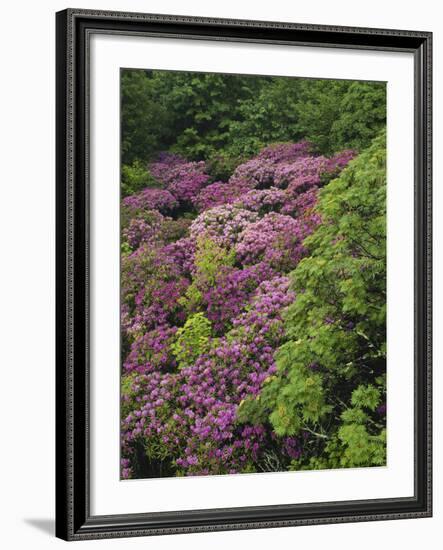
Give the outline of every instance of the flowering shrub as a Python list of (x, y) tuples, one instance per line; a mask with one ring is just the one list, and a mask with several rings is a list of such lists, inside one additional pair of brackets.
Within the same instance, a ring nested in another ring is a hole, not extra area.
[(208, 319), (213, 323), (213, 327), (216, 333), (223, 332), (232, 325), (232, 321), (239, 315), (247, 303), (254, 290), (258, 287), (260, 283), (272, 277), (274, 273), (272, 269), (265, 263), (259, 263), (255, 265), (241, 269), (223, 266), (217, 274), (213, 285), (206, 289), (202, 297), (202, 301), (207, 312)]
[(133, 251), (136, 249), (143, 243), (153, 242), (154, 241), (161, 238), (161, 228), (165, 219), (157, 210), (149, 210), (137, 217), (129, 218), (127, 225), (122, 227), (122, 241), (127, 243)]
[(233, 246), (238, 240), (243, 230), (252, 222), (256, 221), (258, 217), (256, 213), (230, 205), (223, 205), (209, 209), (199, 215), (193, 222), (190, 227), (190, 236), (195, 239), (204, 236), (211, 239), (218, 244), (227, 248)]
[(165, 255), (177, 268), (180, 273), (188, 278), (191, 278), (191, 274), (194, 269), (194, 263), (196, 247), (196, 243), (195, 240), (188, 237), (184, 237), (167, 245), (162, 250)]
[(186, 163), (186, 160), (178, 155), (168, 152), (162, 152), (158, 154), (156, 161), (150, 164), (150, 171), (151, 175), (159, 181), (164, 182), (168, 179), (169, 172), (177, 167)]
[(281, 164), (295, 162), (300, 158), (311, 158), (309, 154), (311, 147), (308, 142), (300, 142), (295, 144), (287, 143), (272, 145), (262, 150), (256, 157), (245, 163), (237, 167), (233, 175), (233, 179), (243, 179), (254, 182), (256, 186), (268, 186), (273, 184), (275, 170)]
[(132, 342), (130, 351), (123, 365), (125, 372), (135, 372), (145, 374), (159, 370), (167, 370), (175, 367), (174, 355), (171, 346), (174, 340), (177, 329), (166, 325), (160, 325), (153, 330), (141, 335)]
[(264, 214), (268, 212), (280, 210), (283, 205), (288, 201), (288, 195), (284, 191), (274, 187), (270, 187), (269, 189), (263, 190), (259, 190), (253, 189), (242, 195), (234, 204), (242, 208)]
[(189, 204), (194, 201), (202, 188), (208, 183), (209, 177), (205, 172), (206, 166), (204, 162), (188, 162), (176, 155), (168, 154), (163, 154), (157, 160), (157, 162), (150, 164), (150, 170), (151, 174), (164, 184), (166, 189), (181, 203)]
[(166, 189), (146, 188), (136, 194), (123, 198), (123, 206), (127, 207), (130, 210), (157, 210), (163, 213), (171, 212), (178, 204), (176, 198)]
[(248, 396), (257, 396), (265, 380), (276, 371), (272, 353), (284, 335), (280, 311), (294, 300), (293, 293), (288, 290), (289, 278), (277, 277), (261, 284), (255, 293), (248, 309), (235, 320), (233, 329), (224, 338), (212, 340), (209, 351), (203, 353), (194, 363), (174, 373), (161, 374), (157, 371), (134, 378), (131, 389), (131, 398), (125, 397), (126, 402), (132, 398), (136, 408), (123, 419), (123, 446), (129, 459), (131, 443), (140, 436), (146, 439), (146, 446), (157, 459), (162, 456), (175, 457), (175, 462), (180, 471), (187, 474), (234, 473), (251, 467), (259, 460), (262, 450), (261, 444), (266, 434), (266, 426), (239, 426), (236, 422), (236, 410), (241, 401)]
[(215, 182), (202, 189), (196, 198), (194, 202), (199, 211), (204, 211), (214, 207), (234, 202), (239, 197), (250, 189), (250, 185), (245, 181), (239, 181), (238, 185), (233, 182), (223, 183), (225, 182)]
[[(291, 285), (291, 273), (309, 252), (303, 241), (321, 225), (322, 218), (316, 207), (320, 189), (339, 173), (355, 154), (350, 150), (330, 158), (314, 155), (308, 142), (278, 144), (266, 147), (257, 156), (238, 166), (228, 180), (211, 183), (204, 162), (189, 162), (178, 155), (163, 153), (149, 165), (149, 174), (162, 185), (162, 189), (146, 188), (123, 199), (122, 218), (122, 243), (126, 246), (121, 263), (121, 303), (123, 368), (122, 385), (121, 474), (123, 478), (169, 475), (200, 475), (285, 470), (302, 461), (310, 442), (308, 430), (296, 433), (283, 429), (273, 409), (259, 407), (262, 398), (281, 376), (277, 367), (281, 351), (287, 342), (286, 312), (292, 308), (296, 297)], [(320, 373), (314, 365), (310, 370), (313, 381), (310, 392), (317, 397), (319, 410), (322, 406)], [(356, 398), (367, 402), (373, 394), (366, 396), (363, 388)]]
[(237, 255), (244, 265), (248, 265), (263, 261), (283, 272), (293, 269), (301, 258), (303, 251), (302, 241), (309, 234), (305, 225), (293, 217), (273, 212), (266, 215), (256, 222), (250, 223), (240, 235), (236, 248)]
[(170, 217), (161, 215), (159, 211), (153, 210), (143, 211), (137, 210), (133, 217), (122, 223), (122, 241), (128, 244), (131, 250), (135, 250), (144, 243), (151, 243), (151, 245), (164, 244), (169, 244), (173, 245), (180, 242), (181, 238), (186, 236), (191, 220), (184, 218), (174, 219)]
[(121, 271), (122, 314), (121, 319), (123, 332), (129, 336), (134, 337), (154, 329), (160, 325), (174, 325), (179, 324), (185, 320), (185, 314), (179, 302), (179, 298), (186, 292), (189, 282), (182, 274), (180, 269), (162, 249), (156, 249), (149, 245), (144, 244), (131, 254), (122, 258)]
[(306, 141), (301, 141), (297, 143), (281, 143), (273, 144), (265, 148), (257, 155), (256, 159), (263, 161), (279, 162), (294, 161), (301, 157), (309, 157), (312, 151), (312, 145)]
[(324, 156), (316, 156), (308, 154), (310, 146), (306, 141), (299, 144), (282, 144), (266, 148), (256, 157), (237, 167), (231, 179), (247, 180), (257, 188), (268, 188), (272, 186), (280, 188), (286, 188), (290, 186), (292, 190), (297, 188), (304, 189), (324, 183), (339, 173), (355, 155), (354, 151), (348, 150), (338, 154), (330, 159)]

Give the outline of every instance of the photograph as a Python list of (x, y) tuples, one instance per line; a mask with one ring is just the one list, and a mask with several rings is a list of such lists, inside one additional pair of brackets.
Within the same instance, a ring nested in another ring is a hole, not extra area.
[(386, 82), (161, 70), (120, 68), (120, 476), (121, 480), (383, 467), (387, 464), (386, 319), (387, 294), (386, 225)]

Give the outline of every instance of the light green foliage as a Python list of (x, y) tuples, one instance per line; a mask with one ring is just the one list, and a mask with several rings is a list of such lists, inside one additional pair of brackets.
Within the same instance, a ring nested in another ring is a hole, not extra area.
[(184, 297), (178, 301), (190, 311), (198, 310), (202, 297), (202, 291), (214, 286), (216, 282), (216, 277), (222, 267), (234, 266), (235, 260), (235, 250), (228, 251), (209, 238), (203, 237), (197, 241), (197, 248), (194, 261), (195, 265), (195, 271), (191, 285), (188, 288)]
[(133, 388), (136, 376), (136, 374), (132, 373), (126, 373), (121, 375), (121, 384), (120, 388), (121, 394), (121, 415), (123, 418), (129, 414), (133, 409), (135, 400), (134, 395)]
[(380, 393), (379, 389), (372, 385), (365, 386), (361, 385), (352, 392), (351, 402), (353, 406), (359, 407), (363, 407), (367, 408), (371, 410), (375, 410), (379, 401)]
[(199, 355), (206, 352), (209, 348), (209, 339), (211, 335), (211, 323), (201, 312), (192, 315), (188, 318), (183, 327), (179, 328), (176, 334), (175, 342), (172, 342), (171, 349), (177, 360), (179, 368), (193, 364)]
[[(351, 400), (352, 407), (345, 409), (341, 416), (343, 424), (338, 431), (338, 438), (343, 448), (340, 463), (344, 466), (352, 466), (381, 465), (385, 463), (386, 457), (386, 431), (382, 423), (378, 423), (371, 419), (369, 411), (375, 411), (380, 402), (381, 387), (385, 387), (384, 376), (377, 381), (381, 384), (379, 388), (371, 384), (358, 386), (352, 393)], [(371, 433), (367, 430), (371, 429)]]
[(133, 252), (130, 246), (127, 241), (122, 241), (121, 244), (120, 248), (121, 252), (121, 256), (126, 256)]
[(386, 234), (385, 201), (386, 197), (385, 138), (384, 133), (334, 180), (321, 191), (318, 207), (323, 222), (305, 242), (311, 254), (301, 261), (291, 275), (296, 298), (285, 314), (286, 343), (276, 353), (277, 372), (264, 387), (258, 399), (242, 404), (239, 415), (240, 420), (262, 420), (267, 417), (278, 435), (308, 435), (305, 452), (292, 465), (293, 469), (380, 465), (385, 461), (385, 434), (384, 415), (377, 409), (385, 402), (386, 332)]
[(234, 265), (235, 259), (235, 253), (234, 249), (229, 251), (219, 245), (213, 240), (209, 238), (202, 238), (198, 240), (197, 249), (195, 256), (196, 276), (201, 282), (211, 286), (215, 285), (216, 277), (220, 270), (220, 268)]
[(136, 193), (144, 188), (149, 187), (160, 188), (161, 184), (151, 175), (145, 166), (140, 160), (136, 159), (131, 165), (122, 165), (121, 172), (121, 192), (123, 197)]
[(340, 461), (340, 465), (344, 467), (375, 466), (384, 465), (386, 460), (386, 430), (384, 429), (374, 435), (369, 434), (365, 425), (359, 424), (345, 424), (339, 428), (338, 434), (340, 441), (344, 447)]

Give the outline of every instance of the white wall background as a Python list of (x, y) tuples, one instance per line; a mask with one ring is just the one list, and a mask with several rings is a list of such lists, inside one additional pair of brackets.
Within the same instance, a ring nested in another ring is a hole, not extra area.
[(54, 154), (54, 12), (68, 7), (75, 7), (329, 24), (426, 30), (434, 31), (435, 165), (434, 179), (435, 337), (435, 432), (434, 517), (429, 519), (335, 525), (121, 540), (93, 541), (77, 543), (83, 547), (120, 548), (149, 546), (157, 550), (177, 548), (191, 549), (252, 547), (257, 548), (300, 547), (348, 550), (398, 547), (407, 550), (421, 546), (432, 550), (441, 548), (443, 536), (443, 399), (439, 393), (443, 380), (440, 365), (443, 354), (442, 337), (443, 223), (441, 178), (443, 174), (440, 153), (443, 147), (441, 97), (443, 97), (443, 35), (441, 1), (425, 0), (419, 3), (411, 0), (375, 0), (360, 2), (353, 0), (315, 0), (305, 3), (276, 0), (271, 2), (227, 0), (212, 3), (201, 0), (134, 0), (127, 2), (112, 0), (77, 1), (70, 5), (60, 0), (37, 2), (23, 0), (16, 4), (3, 5), (1, 22), (0, 149), (2, 161), (1, 179), (0, 226), (2, 268), (0, 272), (1, 378), (0, 417), (1, 427), (0, 538), (2, 547), (12, 550), (31, 547), (37, 550), (60, 547), (65, 543), (53, 537), (54, 497)]

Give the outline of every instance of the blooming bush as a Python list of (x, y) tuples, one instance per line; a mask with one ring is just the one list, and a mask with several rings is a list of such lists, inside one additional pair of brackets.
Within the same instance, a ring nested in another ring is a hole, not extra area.
[[(255, 157), (238, 166), (226, 181), (211, 182), (204, 162), (189, 161), (175, 154), (163, 153), (149, 165), (149, 173), (163, 187), (143, 189), (122, 199), (122, 242), (126, 248), (121, 262), (122, 376), (122, 450), (121, 473), (123, 478), (171, 475), (200, 475), (285, 470), (302, 461), (311, 443), (308, 430), (291, 431), (282, 428), (271, 405), (260, 407), (262, 395), (267, 395), (282, 375), (278, 368), (282, 351), (288, 340), (286, 313), (297, 301), (291, 274), (309, 252), (304, 240), (322, 226), (322, 212), (315, 210), (320, 190), (339, 174), (355, 154), (350, 150), (330, 158), (314, 154), (308, 142), (276, 144), (265, 148)], [(314, 364), (311, 369), (312, 387), (320, 413), (323, 406), (320, 373)], [(354, 400), (368, 402), (370, 390), (364, 387)], [(297, 288), (297, 295), (303, 296), (303, 288)]]
[(222, 246), (228, 248), (234, 245), (238, 240), (243, 230), (252, 222), (256, 221), (258, 217), (256, 213), (230, 205), (223, 205), (209, 209), (199, 215), (193, 222), (190, 227), (190, 236), (195, 239), (204, 236), (211, 239)]
[(150, 165), (150, 170), (151, 174), (164, 184), (165, 188), (173, 195), (175, 199), (181, 203), (190, 204), (195, 200), (200, 191), (208, 182), (210, 177), (205, 172), (206, 166), (204, 162), (188, 162), (176, 155), (168, 154), (163, 154), (158, 158), (156, 162)]
[(213, 285), (206, 288), (202, 297), (202, 301), (207, 312), (207, 317), (213, 324), (214, 331), (218, 334), (223, 332), (232, 325), (233, 320), (239, 315), (247, 303), (254, 290), (258, 287), (260, 283), (272, 277), (274, 273), (272, 269), (266, 264), (262, 262), (242, 269), (223, 266), (217, 274)]
[(143, 243), (153, 242), (161, 238), (162, 233), (161, 228), (165, 218), (157, 210), (148, 210), (141, 215), (128, 219), (127, 225), (122, 227), (122, 241), (128, 244), (131, 249), (135, 250)]
[(282, 206), (288, 201), (288, 195), (284, 191), (274, 187), (270, 187), (269, 189), (263, 190), (258, 190), (254, 189), (247, 192), (234, 202), (235, 206), (238, 206), (247, 210), (258, 212), (262, 214), (273, 211), (279, 211)]
[(157, 210), (163, 213), (166, 213), (171, 211), (179, 205), (175, 197), (166, 189), (146, 188), (136, 194), (127, 196), (123, 200), (123, 206), (127, 207), (130, 210)]
[(179, 302), (179, 298), (186, 292), (189, 282), (182, 274), (180, 267), (171, 258), (166, 255), (164, 248), (157, 248), (144, 244), (131, 254), (122, 257), (121, 268), (121, 281), (122, 311), (121, 320), (123, 333), (132, 338), (154, 329), (160, 325), (171, 326), (179, 324), (185, 320), (185, 313)]
[(240, 235), (236, 248), (237, 255), (244, 265), (248, 265), (263, 261), (282, 272), (286, 272), (294, 268), (302, 256), (303, 252), (302, 242), (309, 233), (306, 226), (297, 219), (287, 215), (271, 212), (259, 220), (248, 225)]
[(215, 182), (202, 189), (196, 198), (194, 202), (199, 211), (204, 211), (214, 207), (232, 203), (245, 192), (246, 192), (251, 188), (247, 181), (241, 181), (237, 184), (234, 182)]
[(159, 370), (167, 370), (175, 367), (176, 365), (172, 348), (171, 348), (177, 329), (166, 325), (161, 325), (152, 330), (140, 335), (134, 341), (123, 365), (124, 369), (127, 373), (134, 372), (145, 374)]

